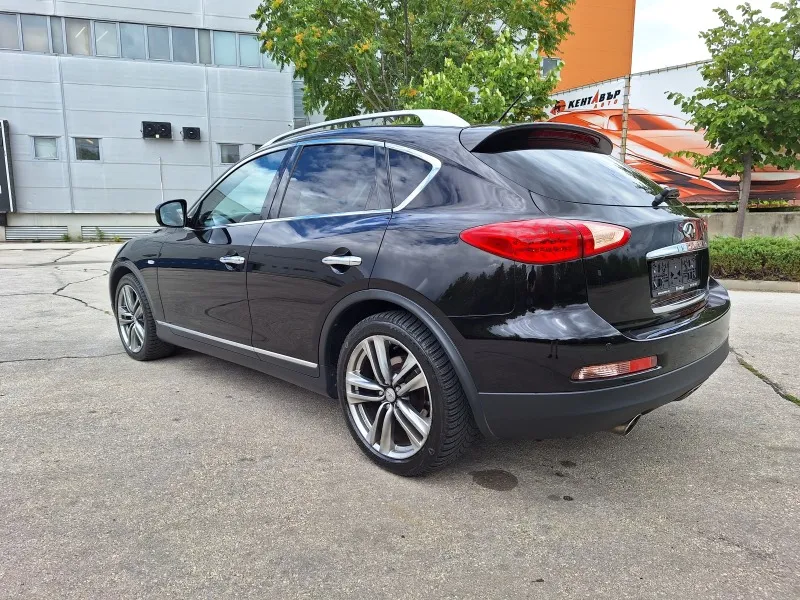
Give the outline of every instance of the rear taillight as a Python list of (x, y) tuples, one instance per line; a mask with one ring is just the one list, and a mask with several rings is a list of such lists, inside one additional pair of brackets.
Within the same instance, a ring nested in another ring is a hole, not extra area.
[(463, 241), (484, 251), (519, 262), (535, 264), (553, 264), (595, 255), (624, 245), (630, 237), (630, 231), (623, 227), (599, 222), (566, 220), (549, 218), (531, 220), (496, 223), (475, 227), (461, 232), (460, 236)]

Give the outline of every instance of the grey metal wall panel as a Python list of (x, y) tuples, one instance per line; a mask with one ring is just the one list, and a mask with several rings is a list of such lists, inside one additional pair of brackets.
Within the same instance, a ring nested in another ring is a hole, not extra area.
[[(161, 193), (159, 189), (152, 189), (139, 187), (131, 189), (116, 188), (100, 189), (74, 187), (75, 212), (92, 213), (152, 213), (156, 205), (161, 202)], [(190, 198), (189, 191), (182, 189), (164, 189), (164, 199), (179, 198)]]
[(0, 0), (0, 10), (10, 12), (14, 12), (40, 14), (54, 14), (54, 0)]
[(65, 161), (47, 160), (19, 160), (14, 158), (14, 175), (17, 188), (50, 188), (55, 189), (68, 187), (68, 180)]
[(62, 67), (64, 84), (92, 84), (113, 87), (140, 88), (144, 91), (154, 89), (185, 90), (204, 90), (203, 66), (111, 58), (62, 57)]
[(2, 66), (0, 73), (0, 80), (12, 82), (17, 81), (25, 81), (58, 82), (58, 66), (52, 56), (39, 54), (14, 51), (4, 51), (1, 56)]
[[(21, 188), (17, 185), (17, 212), (56, 213), (65, 213), (70, 211), (70, 201), (69, 188), (65, 187), (61, 188), (28, 186)], [(15, 164), (15, 172), (17, 171)]]
[(214, 29), (242, 31), (255, 31), (255, 22), (249, 17), (255, 11), (259, 3), (258, 0), (203, 0), (204, 8), (205, 26)]
[(74, 0), (56, 0), (56, 13), (60, 15), (100, 19), (194, 27), (202, 27), (202, 0)]

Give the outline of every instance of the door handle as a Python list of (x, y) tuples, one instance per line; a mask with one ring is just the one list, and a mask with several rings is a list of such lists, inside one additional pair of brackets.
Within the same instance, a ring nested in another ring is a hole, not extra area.
[(332, 255), (333, 256), (328, 256), (322, 259), (322, 263), (331, 266), (343, 266), (348, 267), (360, 265), (362, 261), (361, 257), (346, 255), (342, 256)]
[(245, 262), (245, 258), (241, 256), (235, 255), (233, 256), (223, 256), (219, 258), (220, 262), (227, 265), (243, 265)]

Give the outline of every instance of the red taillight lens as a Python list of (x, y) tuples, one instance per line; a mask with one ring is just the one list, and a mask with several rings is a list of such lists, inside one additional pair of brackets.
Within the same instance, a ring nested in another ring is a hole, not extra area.
[(475, 227), (464, 231), (459, 235), (463, 241), (484, 251), (520, 262), (535, 264), (551, 264), (573, 260), (598, 254), (624, 245), (630, 237), (630, 231), (624, 227), (603, 223), (545, 218), (533, 220), (497, 223)]
[(631, 374), (646, 371), (657, 367), (657, 356), (652, 356), (631, 360), (584, 367), (577, 370), (572, 374), (572, 379), (580, 381), (605, 378)]

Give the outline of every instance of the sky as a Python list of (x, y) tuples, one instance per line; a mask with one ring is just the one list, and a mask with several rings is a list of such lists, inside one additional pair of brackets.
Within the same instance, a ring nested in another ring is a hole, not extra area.
[[(735, 7), (745, 0), (637, 0), (636, 5), (632, 66), (634, 73), (692, 62), (705, 59), (709, 57), (703, 41), (699, 36), (699, 32), (718, 25), (719, 20), (713, 9), (718, 7), (726, 9), (733, 14), (739, 14)], [(752, 6), (762, 10), (768, 17), (775, 18), (777, 12), (769, 7), (774, 0), (749, 0)]]

